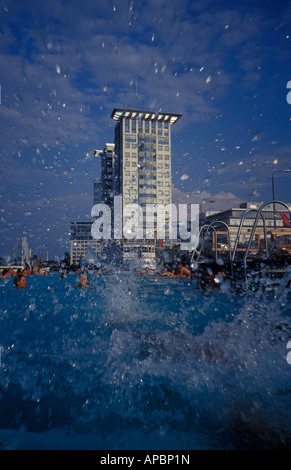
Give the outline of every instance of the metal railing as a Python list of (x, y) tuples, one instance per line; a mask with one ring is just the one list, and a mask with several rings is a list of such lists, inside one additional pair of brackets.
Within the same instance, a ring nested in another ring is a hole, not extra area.
[[(251, 244), (254, 236), (255, 230), (256, 230), (259, 216), (264, 208), (265, 207), (270, 204), (273, 204), (273, 208), (277, 204), (284, 206), (287, 210), (289, 214), (289, 218), (291, 221), (291, 214), (288, 205), (281, 201), (273, 200), (262, 204), (259, 208), (257, 212), (256, 218), (255, 218), (252, 230), (244, 256), (243, 261), (245, 277), (246, 282), (247, 281), (246, 268), (247, 264), (247, 260)], [(268, 241), (266, 236), (265, 241), (266, 253), (268, 257)]]
[[(198, 254), (197, 261), (199, 264), (200, 257), (202, 253), (208, 234), (210, 230), (213, 230), (215, 237), (215, 261), (217, 264), (218, 258), (217, 245), (217, 231), (215, 225), (220, 224), (226, 227), (228, 236), (228, 243), (229, 259), (231, 267), (231, 271), (232, 269), (232, 264), (231, 247), (230, 234), (229, 227), (225, 222), (217, 220), (209, 224), (203, 226), (200, 230), (199, 235), (199, 240), (201, 236), (201, 235), (206, 228), (206, 232), (205, 234)], [(191, 265), (193, 262), (194, 257), (196, 252), (198, 252), (197, 248), (193, 250), (191, 258)]]
[[(191, 257), (191, 266), (196, 254), (198, 264), (204, 248), (206, 240), (210, 230), (214, 231), (215, 239), (215, 262), (218, 262), (217, 243), (217, 229), (216, 225), (220, 224), (225, 226), (227, 230), (229, 247), (228, 247), (230, 267), (232, 275), (233, 275), (234, 262), (238, 248), (239, 241), (245, 219), (250, 212), (254, 211), (256, 213), (249, 238), (243, 258), (243, 268), (245, 281), (247, 285), (247, 261), (250, 251), (251, 246), (257, 228), (259, 216), (262, 219), (266, 258), (269, 257), (269, 249), (268, 244), (266, 223), (264, 215), (262, 212), (266, 206), (273, 204), (273, 208), (277, 204), (283, 205), (289, 214), (289, 218), (291, 221), (291, 213), (287, 204), (281, 201), (273, 200), (262, 204), (258, 209), (250, 208), (245, 211), (241, 219), (233, 249), (232, 251), (231, 247), (230, 232), (228, 224), (222, 221), (217, 220), (209, 224), (202, 226), (199, 233), (199, 241), (203, 234), (203, 238), (200, 249), (196, 248), (193, 251)], [(205, 234), (202, 233), (206, 230)]]
[[(251, 212), (257, 212), (258, 214), (258, 209), (250, 208), (245, 211), (241, 219), (235, 242), (232, 254), (232, 263), (235, 259), (235, 258), (239, 241), (244, 221), (247, 215)], [(265, 220), (263, 214), (259, 213), (262, 218), (263, 224), (264, 235), (265, 241), (267, 237), (266, 232), (266, 225)]]
[[(193, 251), (192, 253), (190, 262), (192, 263), (194, 259), (195, 254), (198, 252), (198, 248), (199, 244)], [(208, 225), (205, 225), (200, 228), (198, 240), (200, 240), (201, 235), (204, 229), (208, 228)], [(200, 257), (201, 250), (200, 248), (199, 257)]]

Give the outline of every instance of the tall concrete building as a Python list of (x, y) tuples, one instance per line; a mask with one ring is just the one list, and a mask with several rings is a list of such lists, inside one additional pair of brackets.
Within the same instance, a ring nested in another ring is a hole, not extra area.
[(102, 185), (101, 181), (94, 180), (93, 185), (93, 202), (94, 206), (96, 204), (102, 203)]
[[(89, 260), (94, 258), (93, 253), (96, 257), (100, 257), (102, 250), (102, 244), (100, 240), (95, 240), (92, 236), (91, 232), (92, 222), (71, 222), (70, 239), (70, 264), (77, 264), (85, 260)], [(107, 204), (112, 209), (113, 193), (113, 176), (114, 154), (114, 144), (106, 143), (103, 150), (95, 150), (95, 156), (101, 157), (101, 181), (94, 180), (93, 185), (93, 205), (103, 203)]]
[[(106, 143), (103, 150), (95, 150), (95, 156), (101, 157), (101, 180), (94, 182), (94, 204), (103, 203), (109, 206), (114, 212), (114, 196), (122, 196), (122, 214), (124, 214), (124, 208), (129, 204), (138, 204), (145, 214), (147, 204), (160, 204), (165, 206), (171, 204), (172, 200), (171, 187), (171, 127), (181, 116), (181, 114), (148, 111), (133, 109), (114, 108), (111, 117), (116, 121), (114, 143)], [(143, 234), (142, 239), (129, 239), (125, 236), (122, 242), (123, 246), (124, 259), (137, 258), (154, 262), (155, 256), (156, 241), (152, 235), (147, 237), (146, 222), (144, 217)], [(92, 236), (88, 233), (80, 237), (80, 230), (84, 228), (84, 224), (78, 225), (72, 223), (71, 238), (71, 260), (76, 262), (85, 254), (88, 247), (92, 245)], [(165, 218), (166, 238), (169, 219), (168, 213)], [(100, 243), (93, 247), (96, 254), (100, 249)], [(154, 229), (156, 224), (156, 214), (151, 222)], [(85, 228), (88, 232), (89, 223)], [(123, 219), (123, 224), (127, 221)]]
[(117, 123), (115, 129), (115, 138), (114, 193), (123, 195), (123, 204), (136, 203), (143, 206), (148, 203), (170, 204), (171, 200), (171, 127), (182, 115), (161, 112), (157, 113), (139, 110), (115, 108), (111, 116)]
[[(145, 215), (146, 204), (161, 204), (166, 205), (171, 204), (172, 199), (171, 190), (171, 126), (182, 116), (179, 114), (147, 111), (134, 109), (114, 108), (111, 117), (116, 121), (114, 141), (115, 149), (113, 171), (113, 194), (122, 196), (123, 208), (129, 204), (137, 203), (142, 207)], [(135, 249), (148, 254), (143, 257), (154, 258), (155, 249), (154, 241), (148, 240), (144, 219), (144, 244), (137, 240)], [(134, 240), (124, 244), (125, 259), (127, 253), (134, 252), (133, 246)], [(169, 217), (166, 215), (166, 231)], [(156, 220), (151, 223), (155, 226)]]
[(108, 205), (112, 208), (113, 198), (113, 188), (114, 166), (114, 149), (115, 145), (112, 143), (106, 143), (103, 150), (95, 150), (95, 156), (101, 157), (101, 175), (100, 186), (99, 199), (97, 203), (101, 202)]

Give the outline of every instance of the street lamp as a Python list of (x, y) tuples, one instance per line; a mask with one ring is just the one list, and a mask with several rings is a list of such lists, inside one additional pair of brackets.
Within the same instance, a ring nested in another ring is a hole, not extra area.
[[(286, 169), (284, 170), (274, 170), (272, 173), (272, 189), (273, 201), (275, 201), (275, 191), (274, 178), (274, 174), (279, 172), (283, 172), (287, 173), (291, 172), (291, 170), (290, 169)], [(276, 230), (276, 224), (275, 207), (275, 202), (273, 202), (274, 221), (274, 227)]]

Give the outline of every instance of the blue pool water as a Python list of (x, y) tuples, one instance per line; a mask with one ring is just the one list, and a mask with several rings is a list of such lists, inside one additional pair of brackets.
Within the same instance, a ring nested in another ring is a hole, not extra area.
[(291, 366), (287, 360), (287, 343), (291, 339), (290, 294), (283, 279), (276, 290), (237, 293), (226, 283), (221, 290), (206, 292), (196, 289), (194, 283), (185, 279), (167, 279), (156, 276), (138, 277), (133, 273), (116, 273), (109, 275), (89, 275), (90, 289), (76, 289), (77, 275), (72, 273), (63, 281), (57, 273), (50, 273), (48, 277), (34, 275), (27, 278), (27, 290), (13, 290), (13, 278), (0, 280), (0, 341), (1, 353), (0, 376), (0, 449), (148, 449), (246, 449), (291, 447)]

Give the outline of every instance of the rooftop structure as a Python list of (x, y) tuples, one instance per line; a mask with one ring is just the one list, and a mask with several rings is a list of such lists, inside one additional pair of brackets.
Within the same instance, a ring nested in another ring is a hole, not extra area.
[(132, 109), (114, 108), (114, 109), (111, 115), (111, 118), (118, 121), (124, 118), (134, 119), (149, 120), (153, 121), (154, 120), (168, 122), (173, 125), (183, 114), (171, 113), (157, 112)]

